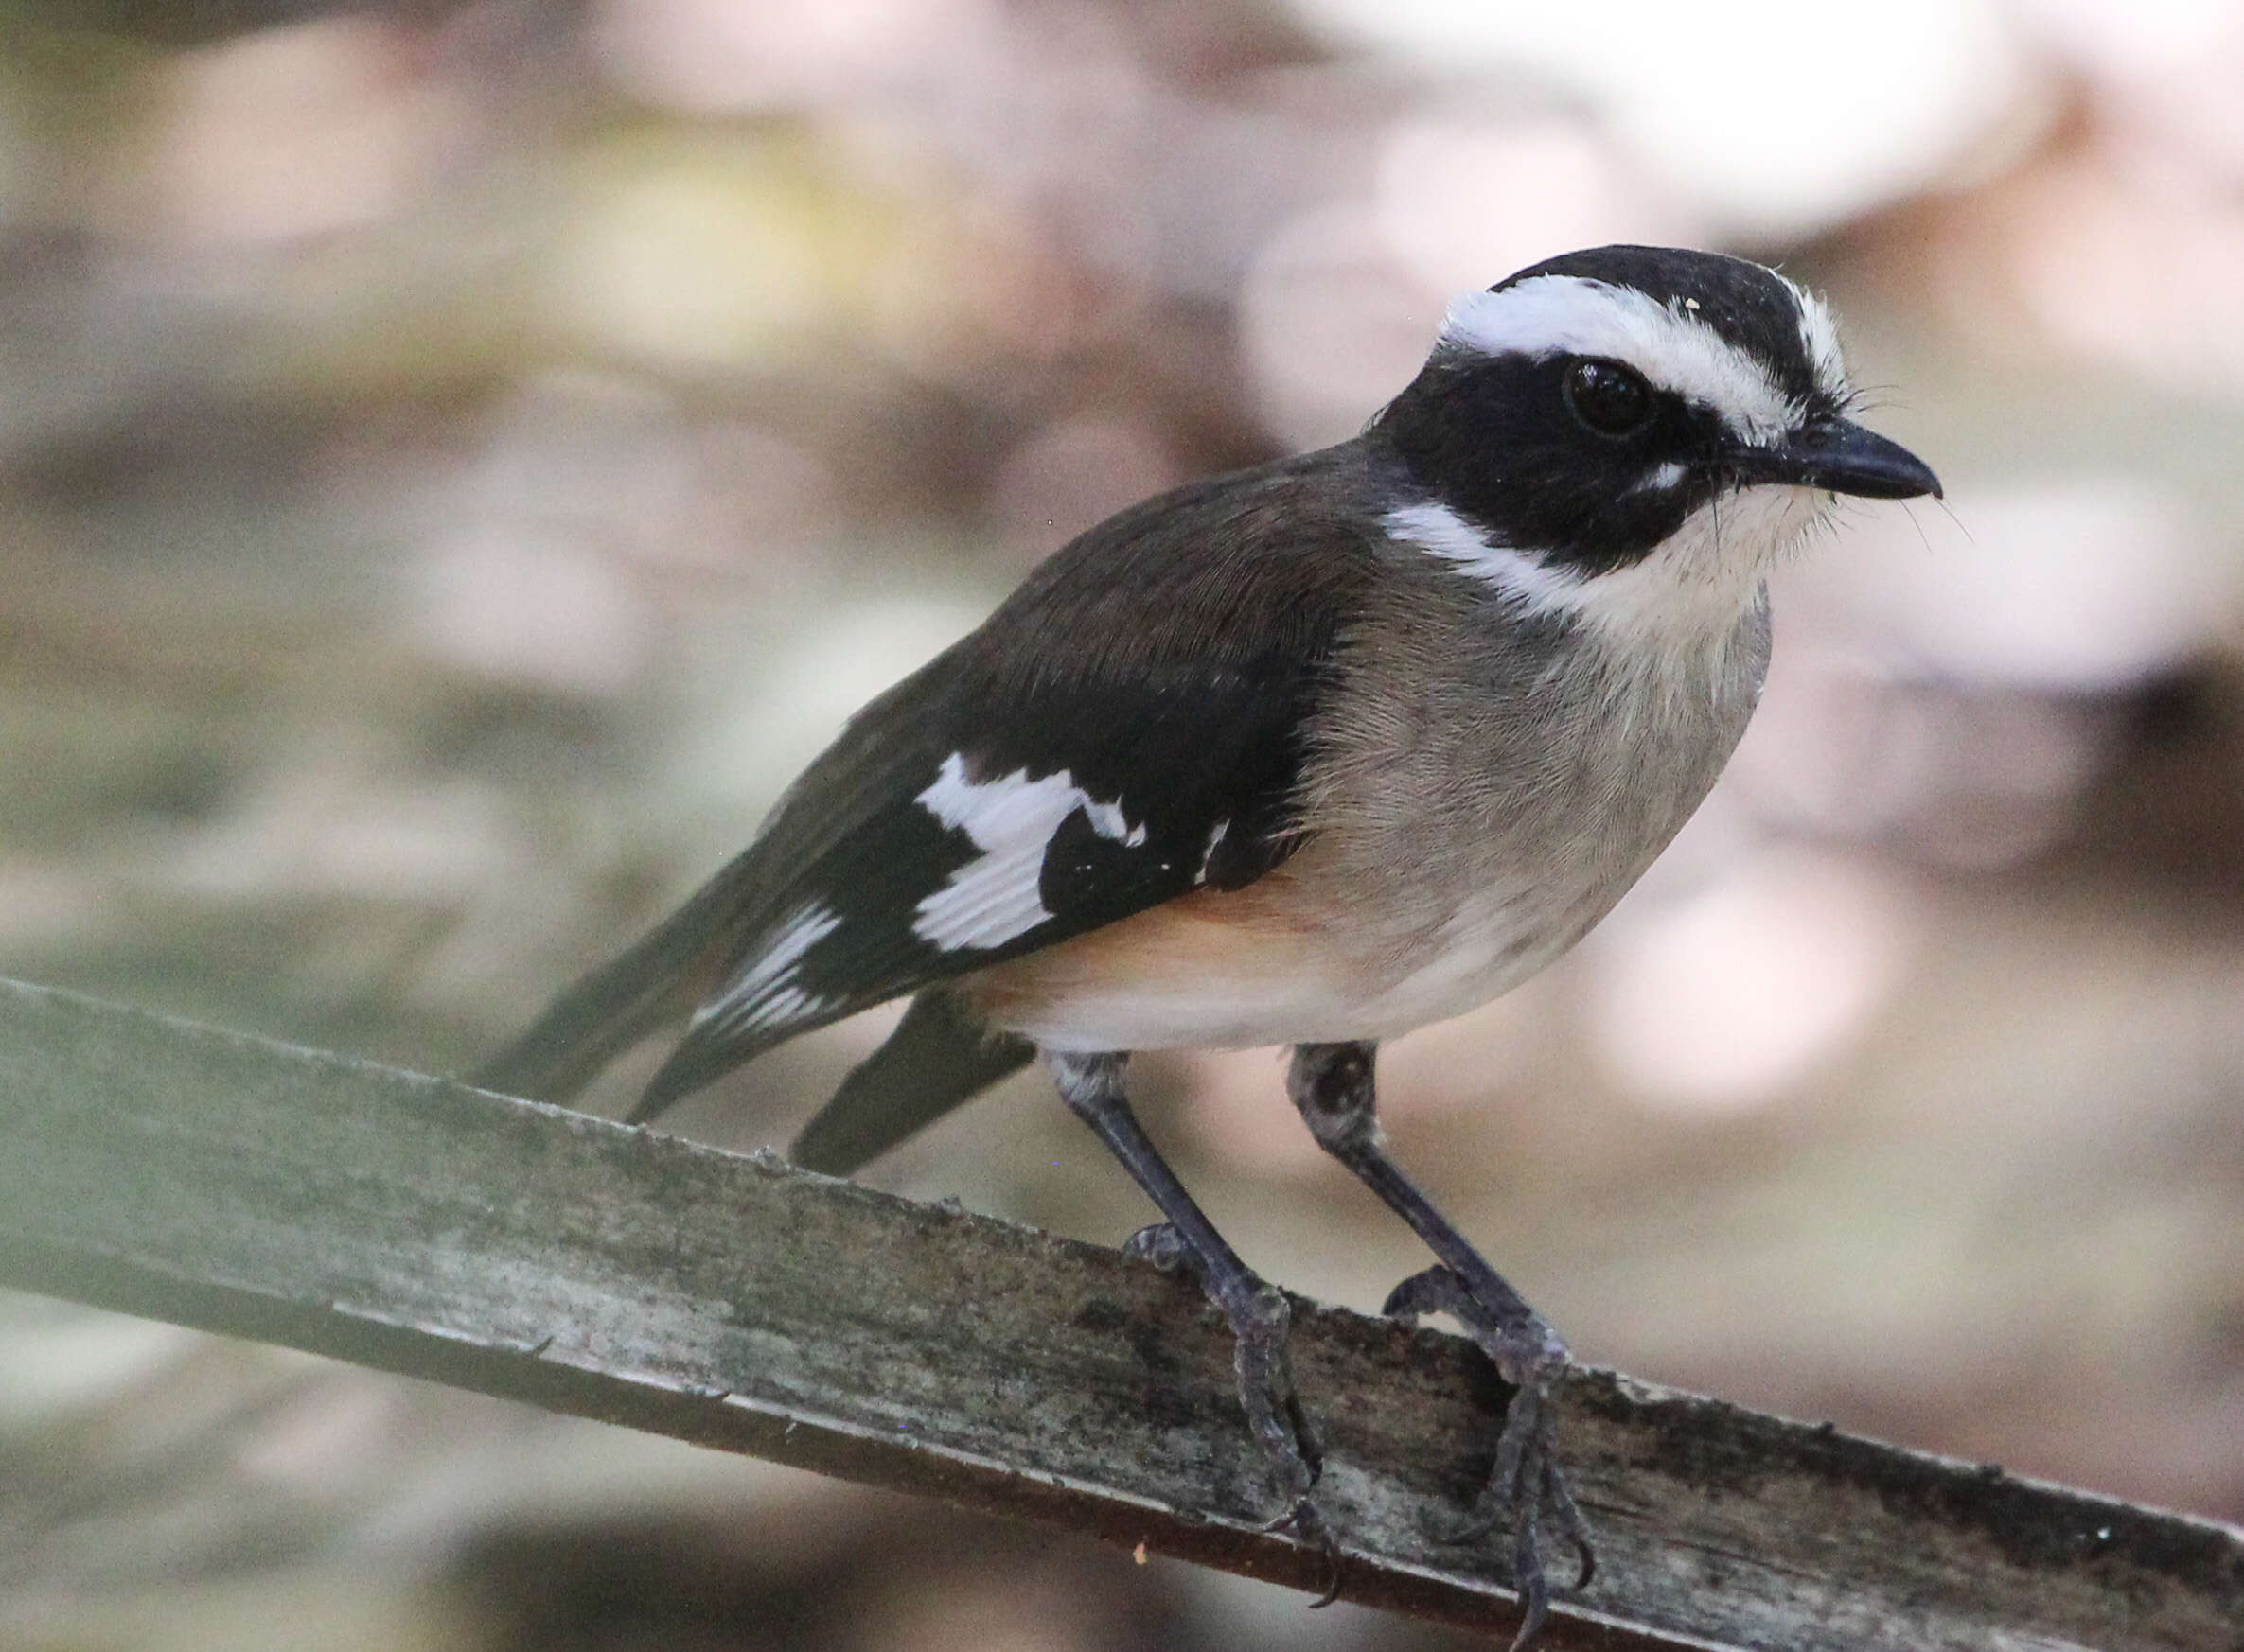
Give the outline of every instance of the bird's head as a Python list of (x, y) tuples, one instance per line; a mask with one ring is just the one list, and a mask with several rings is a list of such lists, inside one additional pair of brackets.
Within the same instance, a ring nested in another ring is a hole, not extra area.
[(1556, 256), (1452, 304), (1434, 351), (1417, 378), (1372, 423), (1370, 437), (1390, 447), (1416, 494), (1388, 516), (1389, 530), (1536, 608), (1632, 624), (1736, 614), (1775, 559), (1829, 511), (1838, 494), (1894, 500), (1941, 493), (1936, 476), (1913, 453), (1848, 418), (1854, 399), (1829, 311), (1819, 300), (1772, 270), (1738, 257), (1674, 249), (1612, 245)]

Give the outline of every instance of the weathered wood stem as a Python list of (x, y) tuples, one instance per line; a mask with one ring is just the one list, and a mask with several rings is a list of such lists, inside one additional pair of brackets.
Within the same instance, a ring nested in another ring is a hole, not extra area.
[[(1192, 1286), (1107, 1251), (542, 1105), (13, 983), (0, 988), (0, 1283), (274, 1343), (987, 1509), (1046, 1520), (1305, 1589), (1323, 1581), (1319, 1557), (1268, 1532), (1263, 1464), (1237, 1414), (1227, 1332)], [(1561, 1441), (1601, 1548), (1598, 1580), (1553, 1621), (1551, 1647), (1739, 1646), (1794, 1652), (2015, 1648), (2237, 1652), (2244, 1644), (2244, 1533), (1747, 1412), (1603, 1372), (1580, 1371), (1562, 1391)], [(1347, 1547), (1346, 1598), (1504, 1635), (1512, 1616), (1496, 1545), (1446, 1542), (1485, 1473), (1505, 1395), (1461, 1340), (1302, 1303), (1295, 1320), (1294, 1362), (1329, 1450), (1322, 1502)]]

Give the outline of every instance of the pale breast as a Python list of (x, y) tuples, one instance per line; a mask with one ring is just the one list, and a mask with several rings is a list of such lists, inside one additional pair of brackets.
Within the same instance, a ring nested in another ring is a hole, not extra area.
[(1383, 1039), (1465, 1011), (1533, 975), (1577, 940), (1639, 876), (1711, 787), (1749, 717), (1766, 657), (1766, 620), (1757, 613), (1739, 630), (1738, 646), (1690, 659), (1565, 658), (1488, 632), (1406, 615), (1407, 645), (1442, 651), (1440, 669), (1393, 672), (1337, 694), (1303, 786), (1315, 835), (1297, 855), (1253, 885), (1233, 892), (1200, 891), (963, 979), (960, 988), (987, 1021), (1051, 1048), (1081, 1051)]

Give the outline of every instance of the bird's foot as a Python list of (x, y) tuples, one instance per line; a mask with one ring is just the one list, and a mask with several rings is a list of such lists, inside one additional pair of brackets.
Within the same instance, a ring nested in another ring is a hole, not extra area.
[(1263, 1529), (1289, 1533), (1323, 1556), (1326, 1586), (1316, 1607), (1336, 1600), (1341, 1583), (1340, 1549), (1312, 1497), (1323, 1467), (1322, 1446), (1300, 1402), (1292, 1373), (1287, 1343), (1292, 1307), (1282, 1292), (1248, 1274), (1242, 1289), (1217, 1290), (1199, 1257), (1172, 1224), (1160, 1223), (1140, 1230), (1122, 1246), (1124, 1254), (1150, 1261), (1166, 1273), (1181, 1273), (1198, 1280), (1228, 1319), (1235, 1339), (1234, 1362), (1239, 1396), (1252, 1433), (1263, 1450), (1285, 1511)]
[(1392, 1291), (1383, 1311), (1402, 1317), (1441, 1312), (1456, 1318), (1515, 1390), (1497, 1446), (1494, 1467), (1466, 1525), (1449, 1536), (1451, 1541), (1476, 1541), (1509, 1520), (1512, 1538), (1512, 1563), (1524, 1614), (1511, 1652), (1523, 1652), (1542, 1628), (1549, 1611), (1550, 1585), (1544, 1560), (1546, 1529), (1552, 1539), (1572, 1549), (1578, 1559), (1577, 1590), (1586, 1587), (1595, 1573), (1595, 1555), (1588, 1529), (1557, 1461), (1550, 1395), (1571, 1358), (1562, 1338), (1538, 1315), (1511, 1304), (1485, 1305), (1455, 1270), (1439, 1265), (1405, 1279)]
[(1184, 1274), (1206, 1283), (1204, 1274), (1176, 1228), (1167, 1221), (1146, 1226), (1132, 1234), (1121, 1248), (1123, 1256), (1150, 1262), (1165, 1274)]

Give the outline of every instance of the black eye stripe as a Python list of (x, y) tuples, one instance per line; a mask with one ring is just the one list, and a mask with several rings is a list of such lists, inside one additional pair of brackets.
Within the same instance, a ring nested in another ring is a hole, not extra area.
[[(1636, 562), (1675, 530), (1713, 485), (1702, 459), (1725, 438), (1719, 416), (1646, 380), (1648, 417), (1641, 427), (1615, 435), (1585, 424), (1566, 399), (1567, 375), (1584, 360), (1634, 373), (1626, 361), (1577, 354), (1475, 356), (1460, 353), (1438, 356), (1374, 425), (1375, 435), (1400, 459), (1411, 484), (1445, 503), (1505, 545), (1531, 548), (1546, 561), (1592, 575)], [(1670, 462), (1687, 467), (1681, 483), (1669, 488), (1641, 485), (1652, 468)]]
[(1561, 380), (1561, 395), (1573, 417), (1585, 429), (1598, 435), (1617, 438), (1631, 435), (1650, 425), (1657, 410), (1654, 395), (1642, 374), (1621, 362), (1600, 358), (1580, 358), (1570, 361)]

